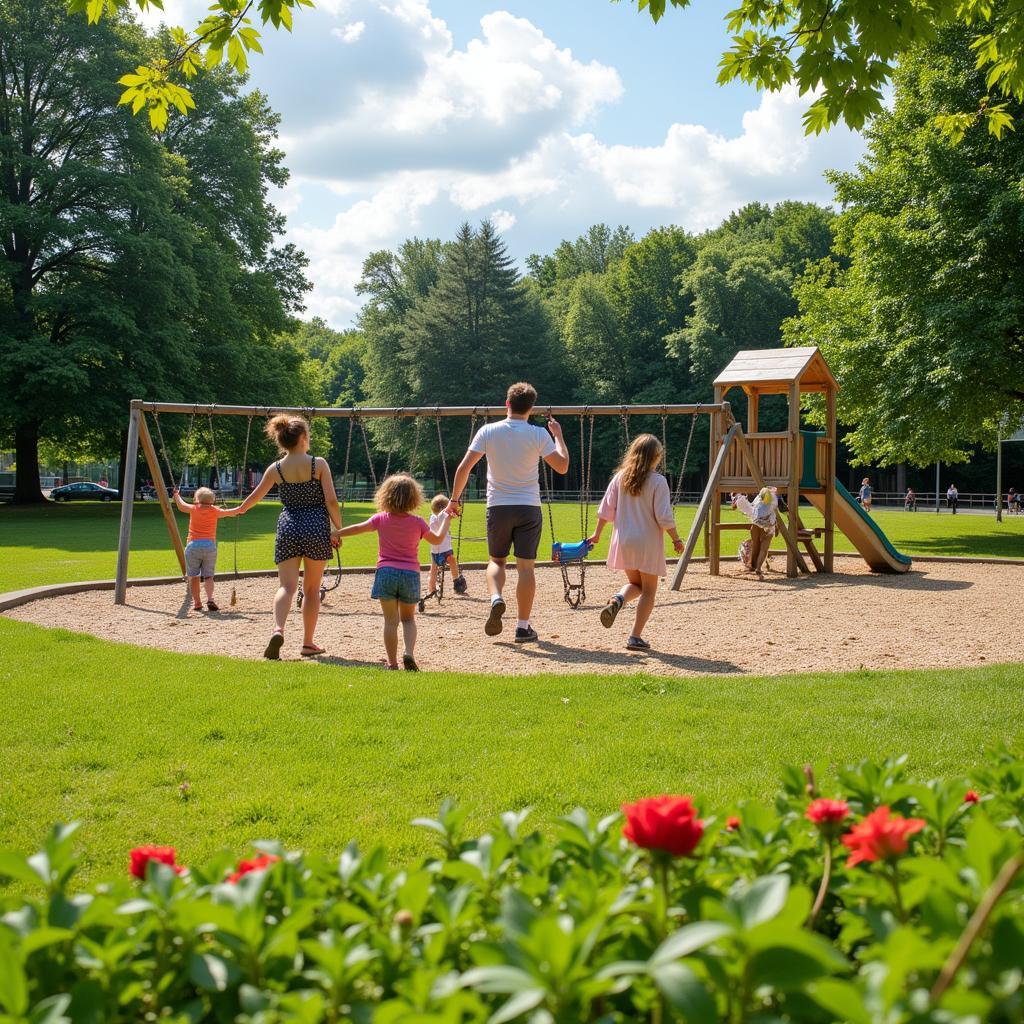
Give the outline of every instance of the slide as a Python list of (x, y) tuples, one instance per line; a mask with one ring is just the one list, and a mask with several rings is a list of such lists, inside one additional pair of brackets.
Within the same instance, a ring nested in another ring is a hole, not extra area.
[[(836, 527), (848, 538), (874, 572), (903, 573), (911, 567), (912, 560), (895, 549), (877, 524), (843, 485), (837, 479), (834, 514)], [(824, 513), (825, 496), (821, 493), (807, 493), (802, 496)]]

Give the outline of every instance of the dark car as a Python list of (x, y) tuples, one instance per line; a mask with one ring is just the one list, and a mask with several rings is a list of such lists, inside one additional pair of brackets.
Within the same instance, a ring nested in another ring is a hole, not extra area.
[(98, 483), (88, 482), (77, 482), (53, 488), (50, 493), (51, 499), (55, 501), (88, 500), (109, 502), (119, 498), (118, 490), (107, 487), (101, 487)]

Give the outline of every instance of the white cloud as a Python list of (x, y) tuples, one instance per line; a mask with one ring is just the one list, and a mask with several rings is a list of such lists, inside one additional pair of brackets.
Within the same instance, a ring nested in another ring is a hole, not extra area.
[(490, 212), (489, 219), (496, 230), (500, 233), (506, 232), (512, 228), (516, 222), (516, 215), (505, 209), (498, 208)]
[(340, 28), (335, 28), (332, 33), (343, 42), (349, 44), (356, 42), (364, 33), (366, 26), (365, 22), (360, 20), (355, 22), (349, 23)]

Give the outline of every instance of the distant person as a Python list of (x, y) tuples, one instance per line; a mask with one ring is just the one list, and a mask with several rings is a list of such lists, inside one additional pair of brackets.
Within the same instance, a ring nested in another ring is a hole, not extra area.
[(958, 491), (955, 484), (951, 483), (946, 493), (947, 506), (951, 509), (954, 516), (957, 513), (958, 499)]
[(1012, 514), (1020, 514), (1020, 496), (1016, 490), (1017, 489), (1011, 487), (1007, 495), (1007, 509)]
[(596, 531), (589, 539), (591, 546), (596, 546), (607, 523), (614, 523), (614, 531), (608, 553), (607, 568), (624, 571), (627, 582), (599, 614), (602, 625), (609, 629), (626, 603), (638, 598), (632, 629), (626, 643), (627, 650), (650, 650), (650, 643), (642, 638), (643, 630), (653, 610), (660, 578), (666, 576), (665, 532), (671, 537), (675, 552), (682, 553), (683, 543), (677, 532), (669, 487), (665, 476), (658, 471), (664, 452), (662, 444), (653, 434), (642, 434), (634, 439), (617, 469), (599, 506)]
[(219, 518), (237, 516), (241, 509), (223, 509), (215, 506), (215, 494), (210, 488), (200, 487), (195, 492), (193, 504), (183, 501), (176, 487), (173, 491), (173, 499), (178, 509), (189, 515), (189, 529), (185, 551), (186, 575), (189, 581), (194, 611), (202, 611), (200, 580), (205, 586), (207, 609), (212, 612), (220, 611), (214, 600), (215, 570), (217, 557), (217, 523)]
[(916, 511), (916, 495), (912, 488), (908, 487), (904, 498), (904, 503), (905, 511)]
[(872, 490), (869, 477), (864, 477), (858, 495), (861, 506), (866, 512), (870, 512), (872, 507)]
[(403, 663), (405, 671), (418, 671), (415, 655), (417, 632), (415, 616), (420, 597), (420, 566), (418, 548), (421, 539), (432, 545), (441, 545), (448, 530), (450, 516), (442, 509), (436, 516), (436, 532), (416, 513), (425, 500), (419, 484), (410, 474), (402, 473), (389, 476), (379, 485), (374, 498), (378, 512), (367, 520), (333, 531), (331, 535), (337, 539), (374, 531), (378, 533), (378, 560), (370, 597), (379, 600), (384, 618), (383, 637), (386, 655), (385, 668), (397, 671), (398, 630), (401, 625), (404, 646)]
[(549, 414), (546, 429), (528, 423), (537, 399), (537, 392), (529, 383), (519, 382), (508, 387), (506, 402), (507, 419), (482, 426), (472, 440), (456, 471), (447, 511), (453, 516), (461, 513), (460, 500), (472, 469), (483, 456), (487, 457), (486, 529), (489, 559), (487, 574), (490, 597), (490, 610), (484, 629), (486, 635), (495, 636), (501, 633), (506, 604), (502, 594), (506, 578), (506, 561), (511, 550), (515, 552), (517, 576), (516, 596), (518, 617), (514, 640), (518, 643), (537, 641), (538, 635), (529, 622), (536, 591), (535, 563), (543, 526), (538, 470), (541, 459), (560, 475), (568, 472), (569, 458), (560, 425)]
[(278, 518), (274, 556), (280, 582), (273, 603), (275, 626), (264, 653), (265, 658), (278, 661), (284, 641), (284, 629), (301, 577), (303, 590), (302, 614), (304, 635), (300, 653), (304, 657), (314, 657), (326, 652), (313, 641), (320, 609), (320, 587), (325, 567), (337, 543), (331, 536), (331, 525), (341, 528), (341, 515), (330, 468), (324, 459), (309, 453), (309, 423), (301, 416), (278, 414), (269, 420), (265, 429), (268, 438), (278, 446), (282, 456), (266, 468), (258, 485), (236, 509), (245, 512), (259, 502), (276, 483), (283, 508)]
[(108, 481), (105, 475), (101, 475), (101, 476), (98, 482), (100, 487), (106, 488), (109, 486)]

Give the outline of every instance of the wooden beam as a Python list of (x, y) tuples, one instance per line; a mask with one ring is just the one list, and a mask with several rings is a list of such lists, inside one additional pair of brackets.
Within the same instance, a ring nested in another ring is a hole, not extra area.
[[(715, 480), (714, 498), (708, 510), (707, 521), (706, 552), (710, 575), (717, 576), (720, 570), (720, 556), (721, 540), (718, 528), (721, 519), (720, 502), (717, 492), (717, 480)], [(727, 431), (722, 415), (716, 411), (710, 418), (709, 468), (714, 462), (724, 443), (723, 434)], [(714, 390), (714, 403), (721, 403), (727, 391), (717, 385)], [(724, 466), (724, 458), (719, 471), (719, 477)], [(709, 487), (713, 481), (709, 475)]]
[(759, 414), (759, 393), (755, 390), (748, 391), (748, 407), (747, 426), (746, 433), (749, 436), (758, 432)]
[[(789, 513), (789, 524), (795, 533), (799, 528), (799, 482), (802, 470), (802, 439), (800, 433), (800, 390), (798, 381), (794, 381), (789, 387), (789, 416), (788, 427), (790, 435), (790, 454), (789, 481), (787, 491), (787, 502)], [(793, 578), (797, 573), (797, 560), (801, 558), (798, 546), (794, 543), (787, 556), (787, 575)]]
[(825, 489), (824, 526), (825, 530), (824, 553), (824, 571), (831, 574), (834, 570), (834, 551), (836, 479), (837, 435), (836, 390), (830, 387), (826, 394), (827, 419), (826, 426), (826, 437), (829, 447), (829, 453), (826, 478), (823, 482)]
[[(710, 473), (708, 483), (703, 494), (690, 529), (684, 549), (677, 562), (670, 589), (678, 591), (692, 555), (703, 525), (710, 512), (719, 504), (718, 483), (728, 450), (736, 438), (742, 434), (742, 428), (738, 423), (734, 423), (726, 435), (718, 452)], [(717, 550), (717, 533), (712, 550)]]
[(144, 412), (140, 418), (139, 436), (148, 467), (152, 477), (168, 532), (183, 575), (186, 571), (184, 549), (179, 529), (172, 510), (156, 452), (147, 424)]
[(134, 500), (136, 469), (138, 456), (139, 427), (141, 416), (141, 403), (134, 400), (131, 404), (129, 429), (121, 485), (122, 501), (115, 580), (114, 597), (116, 605), (124, 605), (126, 601), (129, 556)]
[[(793, 575), (796, 575), (796, 569), (808, 575), (809, 570), (799, 551), (795, 534), (791, 534), (790, 530), (783, 521), (779, 512), (777, 523), (779, 532), (783, 537), (787, 547), (787, 559), (793, 558), (796, 568)], [(766, 486), (759, 467), (753, 458), (746, 440), (741, 431), (737, 437), (737, 444), (759, 491)]]

